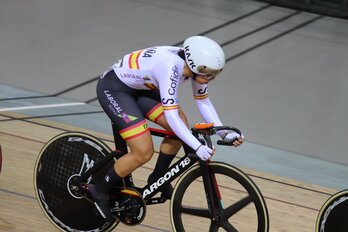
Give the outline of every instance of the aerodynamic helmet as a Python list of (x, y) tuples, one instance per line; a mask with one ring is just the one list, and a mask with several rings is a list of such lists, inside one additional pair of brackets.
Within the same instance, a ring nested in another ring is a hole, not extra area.
[(225, 63), (225, 57), (224, 52), (220, 45), (213, 40), (207, 37), (203, 36), (191, 36), (185, 40), (183, 44), (185, 56), (185, 59), (191, 71), (196, 74), (201, 75), (205, 75), (214, 78), (221, 72), (224, 67)]

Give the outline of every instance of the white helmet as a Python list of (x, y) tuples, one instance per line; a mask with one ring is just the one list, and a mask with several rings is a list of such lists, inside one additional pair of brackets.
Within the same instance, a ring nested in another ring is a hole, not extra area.
[(209, 38), (202, 36), (193, 36), (186, 39), (183, 44), (185, 56), (185, 59), (189, 67), (192, 72), (197, 74), (206, 75), (214, 78), (221, 72), (224, 67), (225, 63), (225, 57), (224, 52), (220, 45), (213, 40)]

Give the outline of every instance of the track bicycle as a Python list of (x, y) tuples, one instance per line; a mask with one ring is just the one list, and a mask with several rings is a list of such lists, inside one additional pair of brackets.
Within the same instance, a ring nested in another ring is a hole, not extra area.
[[(168, 168), (164, 175), (142, 187), (136, 187), (131, 174), (123, 179), (110, 192), (110, 205), (112, 213), (116, 219), (113, 223), (105, 222), (84, 191), (84, 185), (94, 183), (100, 179), (108, 168), (116, 163), (118, 158), (127, 153), (127, 145), (120, 135), (114, 131), (116, 151), (112, 151), (103, 141), (89, 134), (78, 132), (66, 132), (56, 136), (46, 143), (39, 153), (35, 167), (34, 176), (35, 191), (39, 204), (45, 215), (60, 231), (112, 231), (120, 222), (131, 227), (140, 223), (145, 219), (147, 206), (161, 204), (167, 201), (167, 197), (160, 195), (162, 186), (177, 179), (170, 201), (170, 219), (173, 231), (177, 232), (190, 231), (227, 231), (231, 232), (244, 231), (267, 232), (269, 228), (269, 218), (266, 203), (258, 187), (248, 175), (234, 166), (221, 162), (200, 160), (191, 148), (183, 143), (184, 155)], [(215, 127), (211, 124), (197, 124), (191, 129), (194, 136), (212, 148), (211, 136), (222, 130), (241, 132), (237, 128), (222, 126)], [(180, 139), (171, 132), (159, 129), (150, 128), (152, 136)], [(217, 140), (218, 145), (229, 145), (222, 140)]]
[(323, 205), (319, 211), (316, 223), (316, 232), (346, 232), (348, 229), (348, 189), (345, 189), (336, 193), (329, 198)]

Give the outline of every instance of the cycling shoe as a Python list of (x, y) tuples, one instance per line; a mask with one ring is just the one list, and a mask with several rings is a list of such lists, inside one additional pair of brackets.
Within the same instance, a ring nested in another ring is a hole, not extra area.
[(99, 213), (103, 218), (105, 220), (109, 222), (114, 221), (115, 219), (111, 212), (109, 200), (109, 195), (99, 191), (98, 190), (95, 185), (91, 184), (88, 184), (86, 187), (88, 197), (92, 200), (94, 205), (98, 211)]

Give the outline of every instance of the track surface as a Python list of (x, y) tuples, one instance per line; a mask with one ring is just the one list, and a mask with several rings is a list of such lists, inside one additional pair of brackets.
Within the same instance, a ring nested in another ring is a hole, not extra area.
[[(59, 133), (69, 130), (77, 130), (91, 133), (102, 139), (112, 147), (110, 135), (99, 133), (92, 131), (42, 119), (33, 119), (35, 120), (2, 122), (1, 126), (0, 139), (3, 152), (3, 168), (0, 180), (0, 231), (33, 231), (38, 232), (57, 231), (44, 216), (36, 200), (33, 185), (33, 170), (38, 153), (48, 139)], [(294, 180), (249, 170), (245, 170), (259, 186), (265, 197), (270, 211), (271, 227), (270, 231), (305, 232), (313, 232), (315, 227), (315, 220), (319, 209), (324, 202), (335, 190), (307, 184)], [(137, 226), (135, 231), (171, 231), (168, 203), (158, 206), (149, 206), (147, 217), (141, 225)], [(154, 157), (151, 162), (140, 168), (133, 174), (137, 184), (144, 184), (147, 176), (153, 168)], [(127, 227), (121, 224), (114, 231), (134, 231), (135, 227)], [(1, 116), (1, 119), (21, 117), (23, 116), (8, 112), (6, 116)]]

